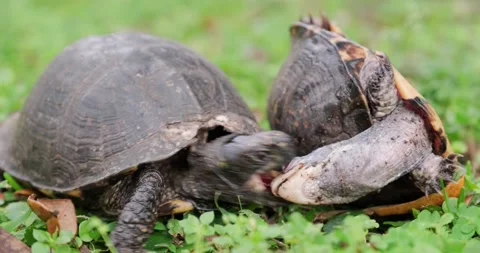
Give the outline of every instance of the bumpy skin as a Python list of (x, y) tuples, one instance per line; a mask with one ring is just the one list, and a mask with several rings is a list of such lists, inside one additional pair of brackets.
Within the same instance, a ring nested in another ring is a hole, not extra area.
[[(117, 226), (111, 235), (113, 243), (119, 252), (143, 252), (143, 244), (152, 232), (157, 218), (157, 208), (164, 200), (162, 194), (164, 190), (164, 179), (160, 171), (150, 168), (145, 168), (136, 175), (135, 186), (130, 193), (131, 195), (129, 200), (123, 208), (118, 220)], [(128, 192), (123, 193), (128, 195)]]
[(220, 200), (236, 204), (239, 200), (269, 205), (284, 204), (282, 200), (271, 195), (266, 174), (269, 170), (278, 171), (295, 155), (293, 140), (286, 134), (275, 131), (258, 133), (260, 129), (253, 115), (225, 75), (217, 68), (189, 49), (177, 43), (149, 35), (136, 33), (119, 33), (103, 36), (91, 37), (81, 40), (66, 48), (48, 67), (32, 91), (20, 113), (14, 114), (0, 126), (0, 168), (27, 185), (60, 195), (81, 192), (79, 203), (118, 217), (118, 226), (112, 235), (113, 243), (123, 252), (139, 252), (151, 231), (157, 216), (184, 212), (195, 208), (197, 200), (213, 201), (216, 194), (220, 193)]
[(160, 215), (183, 212), (194, 208), (197, 200), (205, 200), (212, 201), (218, 193), (219, 200), (235, 204), (239, 201), (274, 206), (286, 204), (283, 200), (275, 197), (270, 193), (270, 189), (259, 180), (262, 174), (272, 171), (281, 171), (282, 166), (294, 157), (295, 153), (292, 138), (281, 132), (271, 131), (245, 136), (233, 134), (218, 138), (208, 143), (193, 147), (187, 158), (181, 155), (175, 156), (167, 163), (165, 161), (141, 166), (135, 174), (122, 180), (103, 193), (99, 204), (105, 213), (113, 215), (119, 215), (117, 227), (112, 235), (112, 240), (115, 246), (119, 248), (120, 252), (141, 252), (143, 245), (152, 231), (156, 218)]
[(371, 52), (366, 58), (360, 72), (360, 81), (363, 87), (366, 87), (366, 90), (369, 107), (372, 115), (376, 120), (380, 120), (391, 113), (397, 106), (399, 100), (399, 96), (396, 88), (394, 84), (394, 72), (387, 56), (382, 53), (375, 53)]
[(428, 185), (437, 191), (439, 190), (438, 180), (440, 176), (448, 183), (452, 179), (453, 169), (445, 159), (432, 153), (428, 135), (424, 127), (423, 120), (416, 114), (401, 105), (395, 109), (393, 113), (367, 130), (350, 139), (322, 147), (303, 157), (295, 158), (288, 166), (284, 174), (276, 178), (272, 184), (272, 191), (277, 195), (292, 202), (311, 205), (324, 204), (339, 204), (352, 202), (370, 193), (378, 190), (400, 177), (413, 170), (417, 170), (421, 174), (425, 168), (429, 168), (428, 173), (424, 174), (428, 179)]
[(199, 199), (212, 199), (215, 192), (221, 192), (220, 200), (236, 203), (241, 200), (272, 206), (280, 204), (279, 199), (269, 195), (269, 182), (264, 182), (260, 180), (270, 179), (279, 174), (284, 165), (288, 163), (295, 155), (295, 151), (292, 138), (284, 133), (277, 131), (261, 132), (250, 136), (232, 135), (222, 137), (211, 143), (194, 147), (189, 154), (188, 161), (193, 170), (180, 181), (183, 194)]

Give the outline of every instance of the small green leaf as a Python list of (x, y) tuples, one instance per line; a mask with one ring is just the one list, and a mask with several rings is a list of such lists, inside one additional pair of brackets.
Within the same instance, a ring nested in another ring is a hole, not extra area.
[(27, 217), (28, 214), (25, 214), (25, 218), (20, 217), (19, 219), (12, 220), (2, 223), (0, 226), (4, 229), (9, 232), (14, 232), (24, 221)]
[(463, 251), (465, 253), (478, 252), (478, 251), (480, 248), (480, 240), (476, 238), (475, 239), (471, 239), (466, 243), (464, 248)]
[(73, 233), (70, 231), (60, 231), (59, 235), (55, 240), (56, 244), (60, 245), (62, 244), (66, 244), (70, 242), (73, 238)]
[(418, 219), (418, 216), (420, 212), (420, 211), (416, 209), (412, 209), (412, 214), (416, 220), (417, 217)]
[(455, 218), (453, 214), (449, 213), (446, 213), (442, 215), (439, 222), (439, 225), (446, 225), (451, 223), (454, 219)]
[(34, 230), (33, 226), (25, 229), (24, 239), (23, 240), (26, 244), (30, 246), (34, 244), (36, 241), (36, 240), (33, 236), (33, 230)]
[(452, 229), (452, 234), (451, 234), (454, 238), (462, 240), (470, 239), (475, 233), (475, 226), (463, 218), (460, 218), (455, 224)]
[[(100, 226), (103, 224), (96, 222), (93, 218), (91, 219), (82, 221), (79, 226), (79, 228), (78, 233), (80, 238), (85, 242), (89, 242), (97, 240), (100, 236), (98, 229), (99, 225)], [(95, 227), (96, 224), (98, 227), (97, 227)]]
[(210, 226), (207, 226), (205, 229), (205, 231), (203, 233), (204, 236), (210, 236), (215, 234), (215, 230), (214, 227)]
[(5, 179), (15, 192), (16, 191), (21, 190), (22, 188), (13, 177), (9, 174), (5, 172), (3, 175)]
[(161, 231), (167, 230), (167, 229), (163, 223), (159, 222), (158, 221), (155, 225), (154, 230)]
[(74, 242), (76, 247), (79, 248), (83, 245), (83, 242), (81, 238), (77, 236), (77, 237), (74, 238)]
[(179, 223), (183, 231), (187, 234), (196, 233), (199, 226), (200, 226), (200, 222), (198, 218), (196, 216), (192, 215), (188, 215), (186, 219), (180, 220)]
[(389, 225), (393, 227), (400, 227), (406, 223), (406, 221), (387, 221), (382, 223), (385, 225)]
[(346, 217), (347, 217), (353, 214), (346, 212), (348, 213), (343, 213), (335, 216), (331, 218), (327, 221), (323, 227), (323, 231), (327, 232), (325, 233), (329, 233), (331, 232), (342, 225)]
[(32, 253), (50, 253), (50, 246), (47, 244), (40, 242), (36, 242), (31, 246)]
[(172, 244), (172, 240), (171, 236), (164, 231), (162, 232), (156, 232), (151, 235), (145, 244), (145, 248), (152, 251), (161, 249), (162, 248), (166, 248), (170, 249), (172, 245), (175, 250), (174, 244), (173, 246)]
[(12, 187), (9, 185), (7, 180), (2, 180), (4, 181), (0, 181), (0, 189), (8, 189)]
[(31, 210), (26, 202), (12, 202), (14, 203), (10, 203), (6, 208), (5, 213), (7, 217), (11, 220), (15, 220), (21, 217), (23, 218), (27, 213), (31, 213)]
[(49, 242), (51, 238), (50, 234), (46, 231), (35, 229), (33, 231), (33, 237), (39, 242)]
[(428, 210), (422, 210), (419, 214), (417, 218), (419, 221), (428, 222), (428, 223), (430, 222), (432, 217), (432, 213)]
[(215, 230), (215, 231), (217, 234), (222, 235), (226, 234), (225, 227), (218, 224), (214, 224), (214, 226), (213, 226)]
[(206, 212), (201, 215), (200, 218), (201, 223), (207, 225), (211, 223), (212, 222), (213, 222), (215, 215), (214, 217), (214, 212), (212, 211), (208, 211), (210, 212)]
[(456, 213), (457, 211), (458, 202), (456, 198), (448, 198), (447, 200), (442, 203), (442, 208), (444, 212), (451, 213)]
[(23, 224), (28, 227), (32, 225), (35, 221), (40, 221), (40, 220), (36, 214), (32, 212), (29, 212), (29, 214), (27, 218), (25, 220)]
[(169, 234), (173, 236), (182, 235), (183, 235), (183, 231), (181, 226), (178, 220), (174, 219), (170, 219), (167, 223), (167, 226)]
[(230, 237), (226, 236), (220, 236), (213, 239), (214, 244), (216, 244), (222, 247), (225, 247), (230, 246), (234, 244), (234, 242)]
[(185, 242), (188, 244), (194, 244), (196, 242), (197, 238), (197, 234), (196, 234), (190, 233), (192, 234), (186, 234), (185, 238)]
[(462, 233), (467, 234), (471, 233), (473, 232), (475, 228), (474, 224), (468, 223), (464, 223), (466, 224), (462, 224), (460, 230), (461, 228)]
[(67, 245), (59, 245), (61, 246), (57, 246), (55, 250), (55, 253), (72, 253), (76, 251)]
[(90, 227), (88, 224), (88, 220), (84, 220), (86, 221), (82, 221), (79, 225), (79, 229), (78, 234), (79, 232), (79, 237), (85, 242), (89, 242), (93, 240), (93, 239), (90, 235)]
[(115, 221), (111, 222), (107, 224), (108, 228), (108, 232), (109, 230), (110, 232), (114, 230), (116, 228), (117, 224), (117, 223), (118, 222)]
[(4, 192), (4, 200), (5, 202), (9, 202), (16, 201), (16, 198), (13, 192)]

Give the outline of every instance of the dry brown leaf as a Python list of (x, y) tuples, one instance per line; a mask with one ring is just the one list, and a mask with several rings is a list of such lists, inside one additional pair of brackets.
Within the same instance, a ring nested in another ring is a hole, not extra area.
[(474, 195), (472, 194), (467, 196), (466, 195), (465, 202), (466, 206), (469, 206), (471, 201), (472, 200)]
[(28, 189), (23, 189), (15, 191), (14, 195), (16, 199), (26, 199), (33, 194), (37, 194), (36, 193), (34, 190)]
[(21, 241), (4, 230), (0, 228), (0, 253), (13, 253), (11, 252), (20, 253), (30, 253), (31, 249)]
[[(432, 206), (440, 206), (444, 201), (443, 195), (439, 193), (435, 193), (428, 196), (422, 197), (413, 201), (393, 205), (379, 206), (368, 208), (362, 210), (363, 213), (369, 216), (378, 216), (383, 217), (399, 215), (403, 215), (411, 213), (413, 209), (421, 210), (427, 207)], [(457, 182), (448, 184), (445, 190), (449, 197), (458, 197), (461, 191), (464, 186), (464, 176)], [(348, 210), (335, 210), (318, 214), (315, 216), (314, 221), (319, 222), (325, 222), (333, 217), (343, 213), (348, 212)], [(467, 205), (471, 198), (468, 198), (465, 200)]]
[(61, 231), (71, 231), (75, 236), (77, 232), (77, 221), (75, 209), (73, 202), (69, 199), (37, 199), (35, 194), (32, 194), (27, 200), (28, 204), (34, 213), (42, 220), (47, 223), (47, 229), (50, 234), (52, 234), (58, 229)]
[[(443, 195), (439, 193), (436, 193), (429, 195), (410, 202), (394, 205), (386, 206), (374, 207), (363, 210), (368, 215), (389, 216), (396, 215), (401, 215), (410, 213), (414, 209), (421, 210), (427, 207), (432, 206), (440, 206), (444, 201)], [(445, 190), (449, 198), (450, 197), (458, 197), (461, 191), (464, 186), (464, 176), (457, 182), (448, 184)]]

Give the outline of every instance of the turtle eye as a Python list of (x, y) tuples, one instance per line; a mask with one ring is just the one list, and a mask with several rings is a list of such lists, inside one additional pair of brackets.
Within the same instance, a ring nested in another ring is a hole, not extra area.
[(266, 151), (259, 151), (256, 155), (256, 159), (259, 161), (263, 162), (264, 161), (269, 157), (269, 153)]

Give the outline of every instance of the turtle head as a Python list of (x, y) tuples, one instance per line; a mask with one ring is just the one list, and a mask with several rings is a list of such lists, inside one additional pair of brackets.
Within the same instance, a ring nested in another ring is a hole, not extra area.
[(395, 86), (394, 75), (394, 70), (387, 56), (381, 52), (369, 52), (364, 61), (364, 64), (360, 71), (360, 81), (363, 87), (367, 92), (368, 103), (372, 114), (376, 119), (381, 119), (391, 113), (397, 106), (399, 99), (397, 90)]
[(380, 52), (372, 52), (370, 50), (364, 60), (364, 63), (360, 71), (360, 80), (366, 85), (372, 85), (376, 86), (385, 83), (392, 84), (394, 81), (394, 72), (392, 66), (388, 57), (384, 53)]
[(283, 166), (287, 164), (295, 155), (295, 145), (293, 139), (288, 135), (279, 131), (269, 131), (257, 133), (250, 135), (241, 135), (231, 134), (213, 140), (205, 144), (193, 147), (190, 152), (188, 159), (190, 169), (188, 173), (196, 183), (196, 185), (201, 184), (201, 189), (195, 189), (194, 191), (197, 198), (210, 198), (217, 193), (221, 194), (219, 198), (229, 202), (238, 202), (239, 196), (249, 202), (253, 202), (264, 204), (268, 201), (277, 199), (271, 194), (270, 187), (270, 183), (282, 170)]

